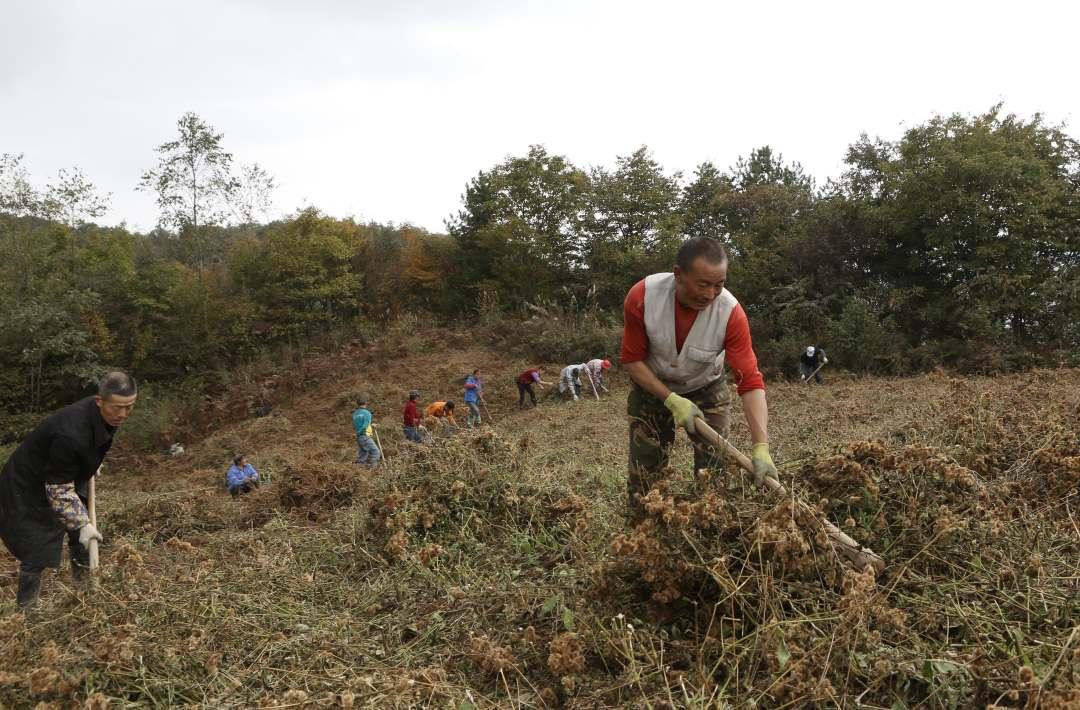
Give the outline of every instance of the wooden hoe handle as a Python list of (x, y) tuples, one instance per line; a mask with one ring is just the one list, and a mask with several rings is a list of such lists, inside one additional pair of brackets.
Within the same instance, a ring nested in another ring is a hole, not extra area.
[[(97, 473), (89, 480), (88, 513), (91, 525), (97, 528), (96, 513), (96, 481)], [(99, 556), (98, 541), (92, 538), (89, 542), (89, 566), (90, 570), (96, 570), (99, 566)]]
[(803, 380), (803, 384), (809, 383), (810, 380), (823, 368), (826, 363), (822, 362), (814, 371)]
[[(885, 570), (884, 560), (868, 548), (861, 546), (827, 519), (821, 517), (820, 522), (837, 552), (850, 561), (855, 568), (861, 570), (869, 566), (877, 575)], [(752, 461), (747, 456), (720, 435), (703, 419), (698, 417), (695, 421), (695, 430), (712, 444), (734, 458), (747, 473), (753, 473)], [(767, 476), (764, 480), (766, 486), (773, 492), (782, 496), (788, 496), (786, 488), (777, 480)]]

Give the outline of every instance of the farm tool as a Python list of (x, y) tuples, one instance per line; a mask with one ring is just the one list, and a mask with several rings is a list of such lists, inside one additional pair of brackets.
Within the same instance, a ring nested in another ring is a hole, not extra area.
[(379, 436), (378, 430), (375, 424), (372, 424), (372, 430), (374, 434), (376, 443), (379, 450), (380, 456), (380, 461), (386, 463), (386, 457)]
[[(88, 515), (90, 523), (95, 529), (97, 528), (96, 513), (96, 480), (97, 476), (100, 472), (100, 467), (93, 477), (90, 478), (88, 496)], [(91, 538), (89, 541), (89, 569), (94, 572), (99, 566), (99, 557), (98, 540)]]
[[(877, 575), (885, 570), (885, 561), (871, 550), (860, 545), (831, 522), (822, 517), (820, 522), (836, 551), (858, 569), (872, 568)], [(751, 460), (738, 449), (722, 437), (701, 418), (697, 418), (694, 423), (696, 432), (705, 438), (714, 446), (734, 458), (742, 469), (752, 474), (753, 470)], [(789, 495), (786, 489), (778, 480), (765, 476), (764, 483), (771, 491), (781, 496)]]
[(823, 361), (815, 370), (803, 379), (803, 383), (809, 383), (811, 379), (813, 379), (816, 374), (823, 368), (827, 361)]
[(584, 369), (595, 397), (599, 401), (598, 389), (594, 381), (588, 368), (586, 367), (582, 369)]
[(495, 425), (496, 423), (485, 403), (484, 399), (482, 397), (478, 400), (483, 410), (485, 415), (492, 425)]

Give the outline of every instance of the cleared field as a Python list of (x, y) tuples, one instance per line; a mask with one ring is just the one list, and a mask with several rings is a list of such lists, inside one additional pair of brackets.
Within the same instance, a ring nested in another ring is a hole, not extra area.
[[(97, 590), (73, 588), (65, 572), (46, 578), (42, 609), (30, 618), (14, 613), (14, 562), (7, 557), (0, 616), (0, 703), (14, 707), (258, 706), (621, 707), (984, 706), (1077, 707), (1080, 701), (1080, 371), (1065, 369), (998, 378), (957, 378), (941, 373), (907, 379), (830, 377), (824, 387), (770, 383), (773, 453), (794, 498), (780, 501), (753, 490), (735, 469), (691, 476), (689, 447), (681, 434), (672, 474), (649, 502), (650, 518), (633, 529), (624, 522), (627, 383), (617, 378), (609, 396), (517, 412), (512, 376), (525, 366), (447, 335), (445, 351), (426, 351), (418, 335), (413, 341), (311, 359), (285, 377), (297, 382), (269, 418), (231, 420), (225, 401), (222, 427), (175, 459), (118, 452), (99, 487), (99, 518), (106, 540)], [(404, 391), (418, 385), (426, 400), (461, 397), (457, 382), (475, 366), (482, 367), (496, 424), (421, 448), (401, 443), (398, 422)], [(373, 473), (355, 469), (349, 395), (362, 392), (371, 400), (389, 461)], [(814, 520), (819, 512), (886, 559), (887, 571), (877, 578), (850, 570), (831, 552)], [(222, 481), (229, 456), (240, 449), (272, 482), (240, 500), (230, 500)], [(737, 411), (731, 439), (748, 449), (748, 436)]]

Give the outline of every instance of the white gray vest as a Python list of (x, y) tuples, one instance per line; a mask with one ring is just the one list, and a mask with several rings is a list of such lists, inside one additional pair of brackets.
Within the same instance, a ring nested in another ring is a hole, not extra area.
[(648, 275), (645, 280), (644, 321), (649, 343), (649, 352), (646, 362), (652, 372), (672, 391), (681, 395), (703, 387), (722, 377), (725, 357), (724, 344), (728, 319), (738, 302), (726, 288), (706, 309), (700, 311), (684, 342), (681, 352), (676, 353), (675, 330), (675, 281), (673, 272)]

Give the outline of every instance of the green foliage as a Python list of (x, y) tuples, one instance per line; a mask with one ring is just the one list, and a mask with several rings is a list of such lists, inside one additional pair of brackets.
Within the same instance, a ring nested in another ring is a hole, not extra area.
[(581, 362), (600, 356), (614, 359), (621, 346), (622, 327), (621, 320), (613, 317), (611, 313), (599, 308), (595, 288), (581, 301), (567, 288), (560, 294), (561, 300), (545, 300), (524, 306), (519, 317), (508, 316), (490, 323), (491, 340), (502, 341), (504, 348), (523, 357), (537, 361), (570, 363)]
[(307, 209), (292, 221), (271, 226), (257, 251), (257, 258), (242, 258), (232, 270), (237, 289), (249, 289), (260, 320), (268, 325), (270, 335), (276, 339), (296, 339), (341, 323), (356, 314), (359, 280), (349, 267), (359, 239), (356, 225), (320, 216), (315, 209)]
[(164, 449), (170, 443), (172, 422), (177, 412), (177, 395), (166, 391), (152, 384), (143, 382), (140, 386), (138, 403), (123, 426), (123, 435), (126, 445), (139, 451)]
[(158, 206), (161, 210), (160, 222), (162, 226), (170, 226), (182, 232), (186, 229), (197, 231), (201, 225), (219, 223), (226, 217), (226, 204), (232, 192), (238, 188), (238, 181), (229, 173), (233, 155), (220, 146), (224, 134), (215, 132), (213, 128), (194, 113), (189, 111), (177, 121), (178, 139), (163, 143), (154, 150), (160, 155), (158, 166), (143, 173), (139, 187), (156, 193)]
[(526, 157), (508, 159), (488, 172), (482, 172), (467, 185), (462, 208), (447, 225), (458, 246), (460, 272), (464, 287), (474, 300), (482, 290), (500, 291), (508, 302), (519, 303), (546, 294), (575, 279), (582, 267), (581, 223), (590, 189), (587, 176), (561, 156), (551, 156), (540, 146), (531, 146)]
[(108, 209), (109, 197), (98, 193), (95, 187), (78, 168), (69, 170), (61, 169), (58, 173), (56, 181), (48, 186), (42, 202), (42, 206), (46, 215), (61, 222), (74, 229), (86, 223), (87, 219), (101, 217)]
[[(851, 200), (862, 208), (874, 248), (871, 264), (875, 276), (888, 282), (893, 290), (891, 314), (906, 334), (909, 345), (961, 364), (979, 348), (1032, 350), (1059, 342), (1080, 311), (1074, 283), (1080, 262), (1080, 146), (1058, 127), (1047, 126), (1038, 114), (1028, 122), (1013, 115), (1000, 116), (1000, 106), (972, 119), (961, 116), (937, 117), (908, 131), (896, 144), (863, 138), (850, 149), (845, 184)], [(1071, 287), (1061, 288), (1061, 279), (1071, 280)]]
[(885, 373), (905, 372), (905, 351), (902, 337), (889, 320), (873, 310), (870, 304), (862, 298), (852, 297), (845, 302), (837, 318), (829, 321), (824, 337), (818, 341), (829, 343), (828, 353), (831, 361), (846, 369)]
[(694, 179), (683, 191), (681, 199), (681, 210), (684, 217), (686, 237), (707, 237), (721, 241), (730, 247), (731, 226), (723, 204), (723, 197), (729, 194), (734, 189), (731, 176), (721, 173), (712, 163), (706, 162), (698, 166), (695, 172)]
[(232, 154), (222, 148), (223, 133), (216, 133), (212, 127), (192, 112), (187, 112), (177, 122), (178, 139), (163, 143), (156, 148), (159, 158), (157, 166), (143, 173), (138, 189), (155, 192), (160, 211), (159, 226), (175, 228), (189, 258), (188, 263), (201, 272), (212, 259), (214, 231), (206, 228), (222, 224), (234, 207), (234, 196), (240, 191), (245, 199), (240, 220), (249, 219), (260, 203), (260, 197), (272, 188), (272, 180), (258, 167), (246, 174), (246, 183), (231, 174)]
[(680, 199), (680, 174), (666, 175), (660, 165), (651, 158), (647, 148), (643, 146), (630, 155), (617, 158), (614, 173), (597, 167), (591, 173), (592, 191), (585, 228), (586, 242), (586, 261), (601, 304), (610, 308), (621, 303), (630, 287), (638, 280), (647, 274), (672, 268), (677, 250), (682, 241), (682, 216), (678, 208)]
[(0, 158), (0, 213), (15, 216), (25, 216), (38, 214), (40, 210), (40, 196), (30, 183), (27, 169), (22, 165), (23, 155), (19, 154), (1, 153)]
[[(105, 199), (79, 170), (62, 171), (52, 185), (35, 188), (19, 154), (0, 154), (0, 417), (48, 410), (70, 401), (102, 366), (120, 366), (155, 382), (182, 381), (243, 366), (275, 352), (299, 355), (317, 341), (330, 346), (356, 340), (366, 344), (393, 318), (403, 345), (419, 351), (432, 346), (405, 326), (440, 319), (488, 333), (512, 352), (559, 363), (619, 352), (621, 302), (630, 286), (649, 273), (670, 270), (685, 236), (721, 239), (731, 254), (728, 284), (749, 315), (761, 367), (794, 374), (796, 355), (811, 342), (827, 349), (834, 364), (850, 370), (899, 373), (945, 365), (981, 372), (1078, 362), (1080, 347), (1080, 146), (1059, 127), (1003, 114), (997, 106), (981, 116), (935, 116), (892, 141), (862, 137), (849, 148), (844, 177), (819, 189), (800, 167), (764, 145), (725, 171), (702, 162), (689, 180), (665, 171), (644, 146), (607, 167), (584, 170), (539, 146), (506, 159), (467, 182), (460, 211), (448, 221), (448, 235), (432, 234), (413, 226), (337, 220), (310, 209), (268, 225), (254, 223), (267, 206), (274, 179), (255, 164), (234, 175), (220, 135), (193, 113), (180, 118), (177, 138), (158, 147), (159, 163), (143, 175), (142, 187), (156, 193), (164, 227), (145, 235), (86, 223), (102, 211)], [(147, 414), (147, 432), (162, 423)]]

